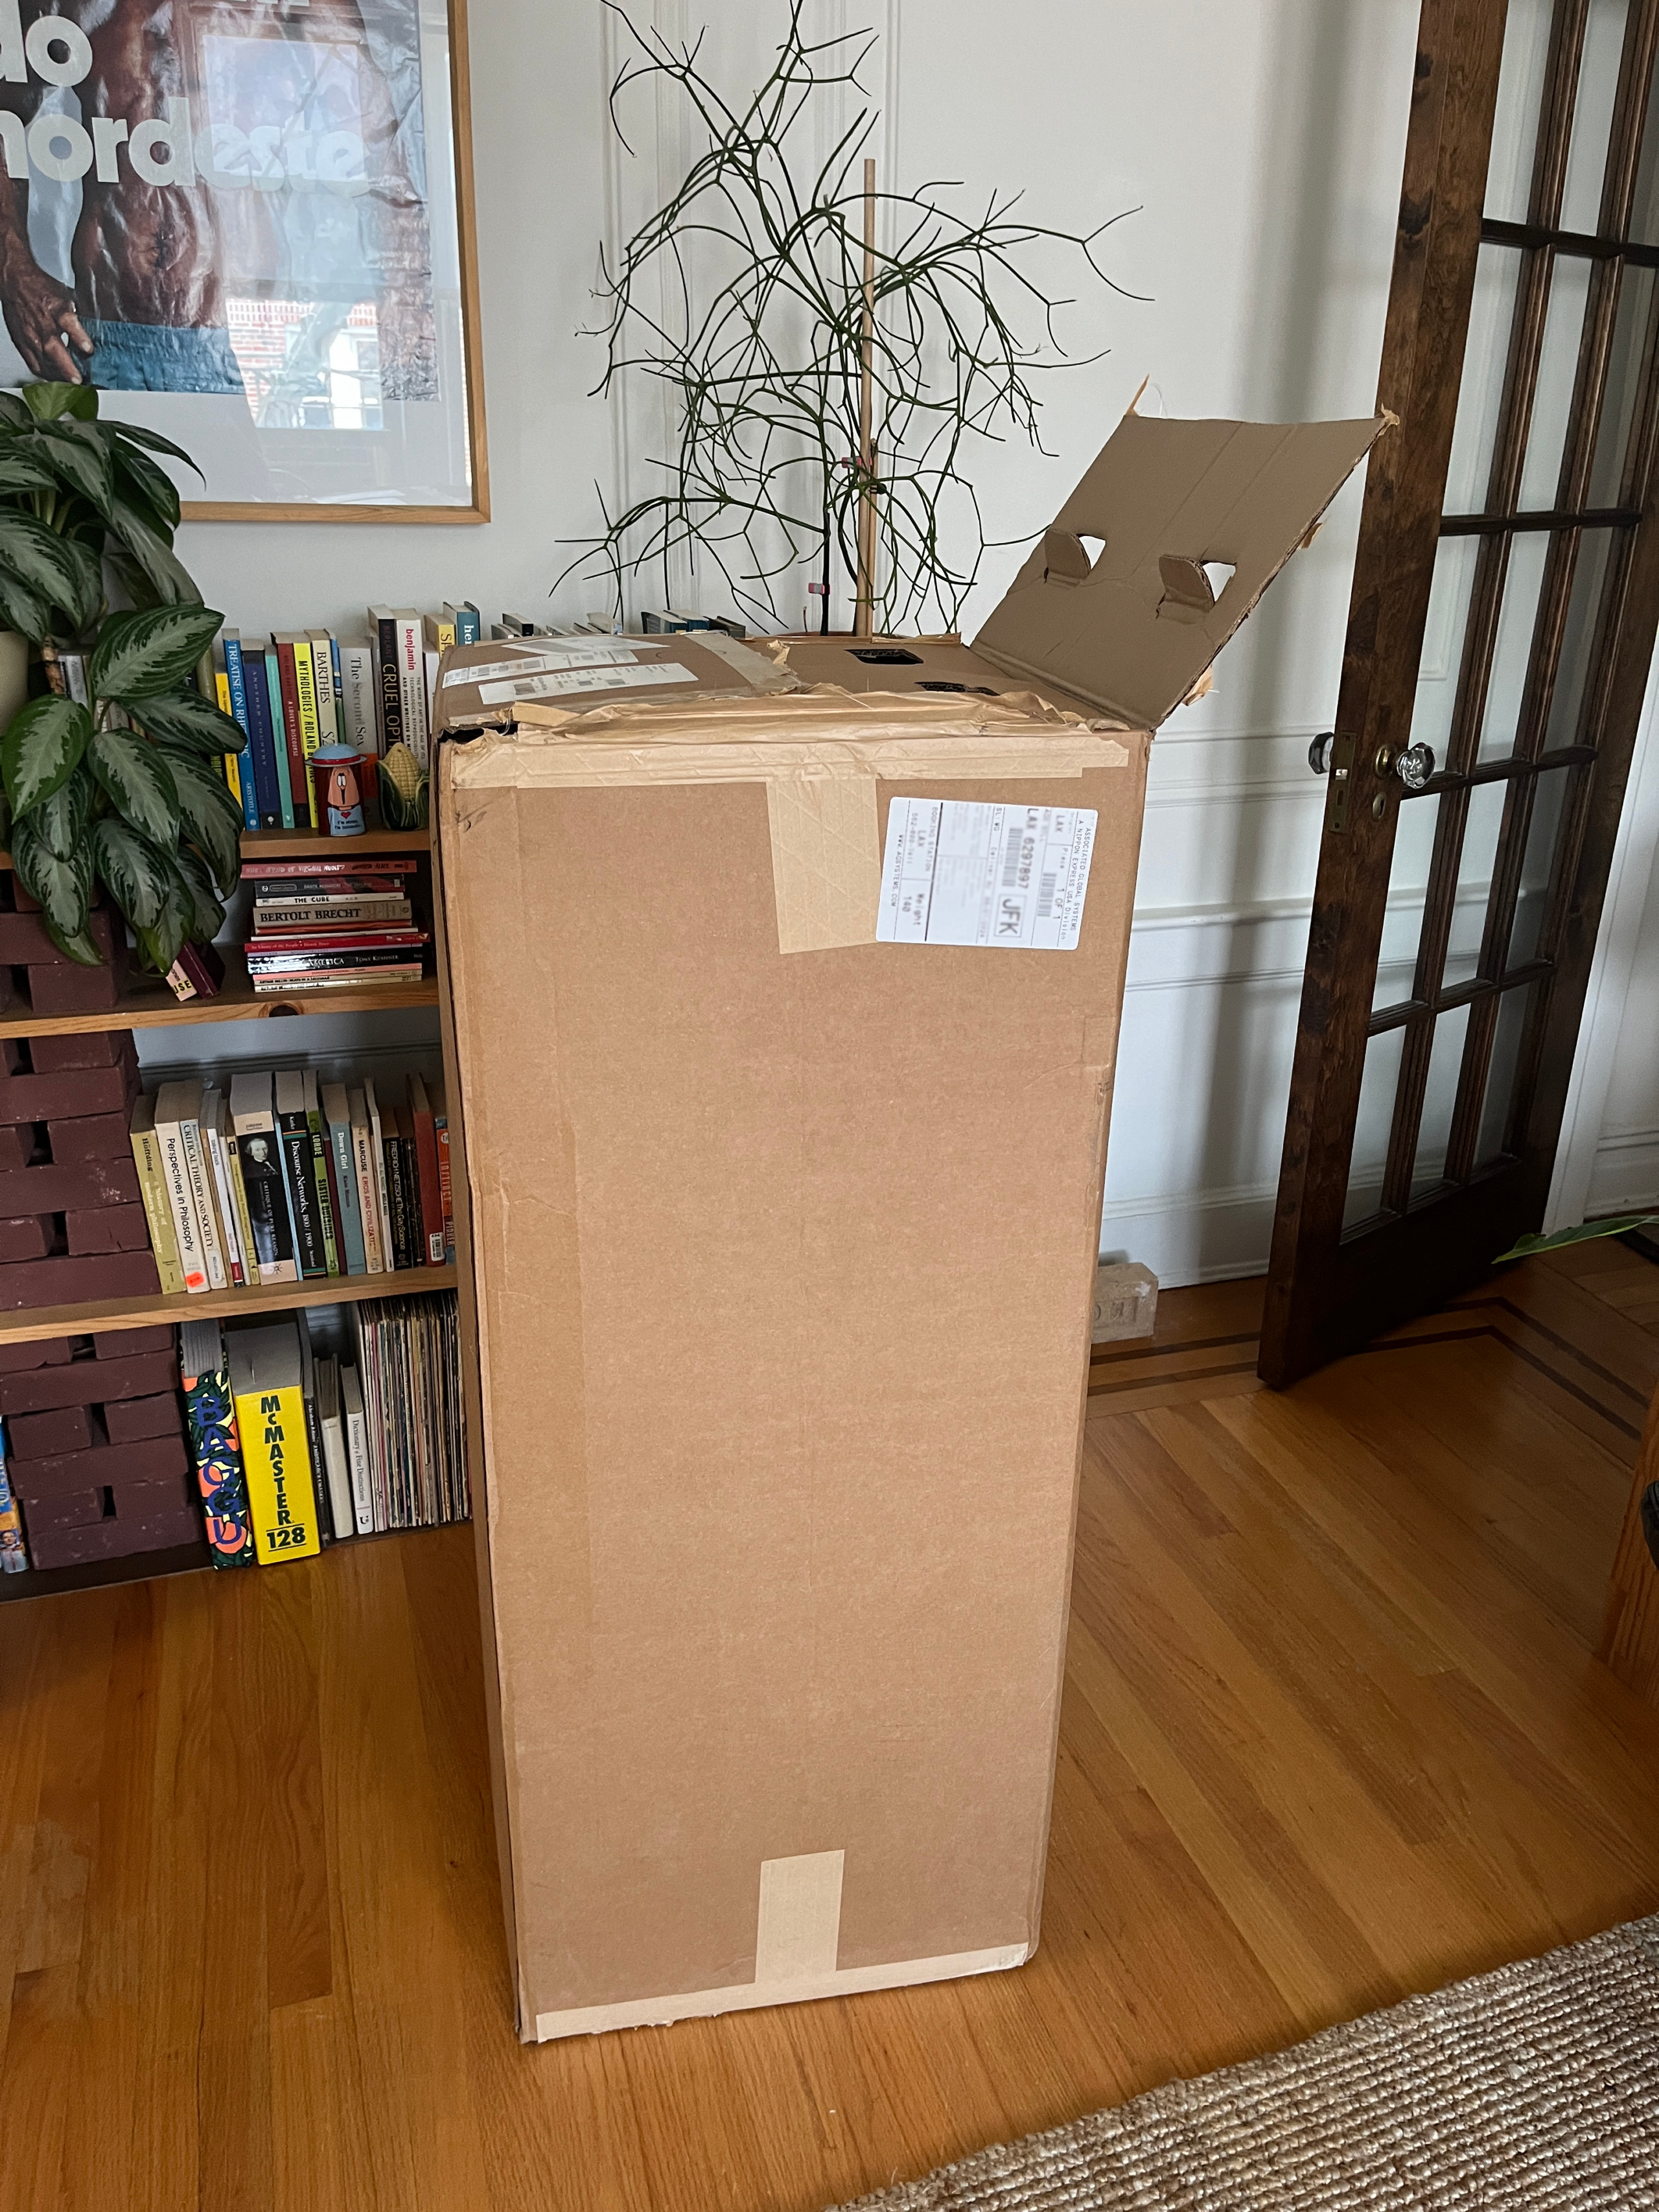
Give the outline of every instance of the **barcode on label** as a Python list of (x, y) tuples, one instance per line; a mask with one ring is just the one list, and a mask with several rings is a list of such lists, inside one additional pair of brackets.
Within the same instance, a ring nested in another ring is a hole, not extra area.
[(1094, 810), (895, 798), (888, 812), (877, 941), (1029, 950), (1073, 950), (1079, 943), (1097, 815)]

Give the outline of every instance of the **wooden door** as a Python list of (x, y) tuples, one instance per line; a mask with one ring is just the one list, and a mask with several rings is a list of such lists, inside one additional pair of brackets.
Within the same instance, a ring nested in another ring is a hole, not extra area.
[(1659, 613), (1659, 526), (1650, 514), (1659, 410), (1659, 122), (1654, 113), (1658, 0), (1425, 0), (1378, 398), (1401, 421), (1370, 460), (1335, 730), (1322, 750), (1329, 780), (1274, 1231), (1259, 1371), (1279, 1386), (1466, 1286), (1543, 1213), (1603, 894)]

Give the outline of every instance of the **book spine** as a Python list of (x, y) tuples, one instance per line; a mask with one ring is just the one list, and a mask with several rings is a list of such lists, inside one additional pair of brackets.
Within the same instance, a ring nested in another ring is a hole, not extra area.
[(307, 1116), (312, 1146), (312, 1172), (317, 1196), (318, 1218), (326, 1271), (330, 1277), (338, 1277), (345, 1272), (336, 1231), (336, 1196), (333, 1182), (331, 1148), (326, 1139), (319, 1111), (310, 1111)]
[[(290, 773), (290, 754), (288, 729), (288, 712), (278, 653), (273, 646), (264, 656), (271, 729), (272, 746), (280, 811), (279, 827), (291, 830), (296, 826), (294, 794)], [(297, 744), (297, 706), (294, 741)]]
[(228, 1130), (224, 1140), (227, 1176), (241, 1244), (246, 1279), (250, 1286), (260, 1286), (263, 1273), (258, 1255), (241, 1166), (240, 1140)]
[(354, 1276), (368, 1273), (366, 1249), (357, 1196), (357, 1180), (349, 1124), (330, 1122), (328, 1126), (337, 1232), (341, 1248), (342, 1272)]
[(179, 1127), (190, 1192), (198, 1218), (203, 1264), (206, 1270), (209, 1287), (215, 1290), (225, 1290), (228, 1281), (224, 1254), (220, 1243), (203, 1140), (198, 1123), (193, 1120), (180, 1121)]
[(258, 828), (270, 830), (280, 827), (281, 813), (264, 654), (257, 652), (250, 655), (239, 654), (244, 676)]
[(342, 726), (344, 741), (368, 755), (374, 755), (380, 750), (376, 708), (377, 678), (377, 654), (368, 645), (358, 644), (338, 647), (342, 688)]
[(443, 1213), (435, 1130), (430, 1109), (413, 1112), (414, 1144), (422, 1257), (428, 1266), (443, 1266), (445, 1258)]
[(365, 1271), (371, 1274), (385, 1272), (387, 1263), (382, 1250), (377, 1192), (371, 1149), (372, 1139), (367, 1124), (353, 1123), (350, 1132), (354, 1164), (364, 1245)]
[(184, 1147), (182, 1127), (174, 1121), (159, 1125), (155, 1132), (174, 1232), (177, 1254), (185, 1291), (191, 1294), (205, 1292), (210, 1286), (202, 1250), (201, 1236)]
[(418, 617), (404, 617), (397, 623), (398, 662), (404, 741), (423, 766), (428, 757), (425, 660), (422, 626)]
[(319, 1224), (311, 1133), (303, 1111), (280, 1115), (280, 1139), (295, 1241), (295, 1254), (301, 1279), (321, 1279), (329, 1274)]
[(232, 1288), (246, 1287), (246, 1275), (241, 1259), (236, 1220), (222, 1151), (215, 1129), (204, 1126), (200, 1132), (211, 1182), (211, 1194), (216, 1203), (216, 1228), (220, 1236), (224, 1261)]
[(169, 1296), (183, 1294), (186, 1289), (158, 1142), (155, 1129), (133, 1131), (130, 1139), (162, 1294)]
[(252, 1567), (257, 1564), (246, 1475), (228, 1370), (222, 1367), (210, 1372), (182, 1377), (187, 1426), (212, 1563), (216, 1568)]
[(434, 1115), (434, 1125), (442, 1216), (445, 1259), (447, 1264), (454, 1265), (456, 1258), (456, 1248), (453, 1194), (450, 1134), (447, 1116)]
[(246, 955), (250, 975), (302, 977), (314, 973), (369, 971), (370, 975), (386, 969), (409, 969), (418, 974), (421, 967), (420, 947), (393, 947), (345, 951), (296, 951), (286, 953), (264, 950)]
[(383, 1139), (392, 1227), (392, 1239), (395, 1268), (401, 1271), (416, 1264), (410, 1224), (404, 1168), (404, 1146), (395, 1133), (388, 1132)]
[(27, 1571), (28, 1563), (21, 1512), (12, 1489), (4, 1450), (3, 1441), (0, 1441), (0, 1573), (11, 1574)]
[(237, 1131), (238, 1160), (261, 1281), (274, 1285), (298, 1280), (293, 1219), (288, 1199), (280, 1136), (272, 1125), (250, 1125)]
[(338, 730), (333, 665), (331, 656), (331, 641), (325, 633), (316, 632), (310, 638), (319, 743), (330, 746), (337, 742)]
[(262, 826), (253, 747), (253, 726), (240, 639), (228, 635), (223, 641), (225, 678), (229, 695), (228, 711), (247, 738), (239, 759), (240, 792), (244, 810), (244, 824), (247, 830), (256, 831)]
[(405, 740), (398, 659), (398, 625), (395, 617), (388, 616), (376, 620), (376, 671), (379, 716), (383, 750), (389, 750), (394, 744)]
[(477, 644), (482, 641), (482, 621), (477, 609), (469, 603), (456, 609), (456, 643), (465, 646)]
[(343, 1414), (350, 1475), (354, 1516), (358, 1534), (368, 1534), (374, 1533), (372, 1478), (368, 1449), (365, 1418), (360, 1412)]
[(337, 636), (331, 633), (327, 639), (330, 663), (330, 671), (335, 711), (335, 728), (337, 736), (344, 738), (344, 726), (342, 712), (343, 689), (341, 659), (341, 650)]
[(255, 932), (365, 924), (407, 922), (411, 917), (410, 902), (402, 898), (349, 902), (346, 902), (272, 908), (256, 903), (253, 917)]
[(301, 769), (303, 805), (296, 792), (296, 821), (317, 828), (314, 789), (309, 763), (322, 741), (313, 647), (308, 639), (296, 639), (291, 648), (294, 664), (296, 709), (301, 757)]
[(321, 1545), (302, 1392), (295, 1386), (248, 1393), (237, 1396), (234, 1407), (241, 1439), (257, 1557), (262, 1565), (318, 1554)]

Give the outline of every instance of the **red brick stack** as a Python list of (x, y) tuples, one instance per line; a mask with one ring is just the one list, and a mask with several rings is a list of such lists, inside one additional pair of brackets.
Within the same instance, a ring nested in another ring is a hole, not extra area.
[(95, 908), (88, 916), (88, 929), (103, 957), (102, 964), (95, 969), (72, 961), (57, 949), (45, 928), (38, 908), (12, 878), (19, 910), (0, 912), (0, 969), (12, 969), (14, 982), (26, 981), (30, 1010), (38, 1017), (64, 1016), (108, 1011), (115, 1006), (127, 975), (129, 956), (124, 925), (108, 907)]
[[(130, 1030), (0, 1040), (0, 1310), (94, 1302), (157, 1293), (160, 1288), (128, 1133), (132, 1104), (140, 1087), (136, 1048)], [(0, 922), (32, 919), (4, 915)]]
[(0, 1405), (11, 1450), (8, 1473), (22, 1510), (30, 1560), (37, 1569), (58, 1568), (185, 1544), (202, 1535), (183, 1430), (173, 1329), (164, 1326), (0, 1348)]

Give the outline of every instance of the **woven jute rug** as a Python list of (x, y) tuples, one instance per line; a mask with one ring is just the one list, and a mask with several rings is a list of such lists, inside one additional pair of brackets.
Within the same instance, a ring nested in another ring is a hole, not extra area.
[(1659, 1916), (1329, 2030), (1291, 2051), (1150, 2093), (1122, 2106), (1004, 2147), (860, 2200), (856, 2212), (1638, 2212), (1659, 2206)]

